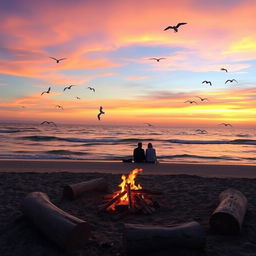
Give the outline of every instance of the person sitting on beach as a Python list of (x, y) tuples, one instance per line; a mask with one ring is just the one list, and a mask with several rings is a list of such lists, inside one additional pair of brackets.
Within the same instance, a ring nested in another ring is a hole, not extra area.
[(134, 162), (137, 163), (141, 162), (145, 162), (145, 152), (143, 148), (142, 149), (142, 144), (140, 141), (138, 144), (138, 147), (134, 149), (133, 156)]
[(156, 152), (152, 145), (152, 143), (148, 143), (148, 148), (146, 150), (146, 162), (149, 163), (156, 163), (157, 159), (156, 158)]

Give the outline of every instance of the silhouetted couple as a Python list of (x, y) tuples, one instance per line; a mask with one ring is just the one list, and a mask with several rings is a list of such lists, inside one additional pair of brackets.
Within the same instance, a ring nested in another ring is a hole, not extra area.
[(156, 163), (156, 152), (152, 145), (152, 143), (148, 143), (148, 148), (146, 150), (146, 155), (144, 149), (142, 148), (142, 144), (140, 141), (138, 144), (138, 147), (134, 149), (133, 156), (134, 162), (137, 163), (145, 162), (150, 163)]

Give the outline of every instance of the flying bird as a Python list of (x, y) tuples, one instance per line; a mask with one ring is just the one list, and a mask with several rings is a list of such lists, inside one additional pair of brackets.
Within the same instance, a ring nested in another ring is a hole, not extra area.
[(49, 94), (51, 89), (51, 87), (49, 87), (48, 90), (41, 93), (41, 96), (45, 93)]
[(187, 103), (187, 102), (191, 104), (194, 104), (192, 103), (197, 104), (199, 104), (195, 101), (189, 100), (188, 100), (183, 103)]
[(196, 129), (195, 131), (199, 134), (207, 134), (208, 132), (206, 130), (202, 129)]
[(67, 59), (65, 58), (58, 59), (53, 57), (48, 57), (56, 61), (56, 63), (59, 63), (61, 61)]
[(225, 68), (222, 68), (219, 70), (227, 72), (229, 71)]
[(212, 85), (211, 81), (207, 81), (205, 80), (201, 83), (204, 84), (202, 83), (210, 84), (211, 87)]
[(94, 93), (95, 91), (96, 90), (92, 87), (88, 87), (88, 89), (93, 91)]
[(206, 98), (203, 98), (199, 96), (195, 96), (198, 98), (202, 101), (210, 101)]
[(179, 26), (187, 24), (188, 23), (182, 22), (180, 23), (179, 23), (175, 26), (169, 26), (164, 29), (164, 31), (169, 30), (167, 29), (172, 29), (175, 31), (173, 32), (178, 32), (178, 30)]
[(102, 115), (100, 114), (105, 114), (104, 110), (103, 112), (103, 107), (101, 105), (99, 110), (100, 112), (97, 116), (99, 121), (100, 120), (101, 120), (100, 116)]
[(62, 109), (64, 109), (63, 106), (59, 105), (56, 105), (56, 108), (64, 110)]
[(66, 87), (62, 90), (65, 91), (66, 89), (70, 89), (69, 90), (74, 86), (76, 85), (71, 85)]
[(79, 100), (82, 98), (78, 97), (74, 97)]
[(232, 125), (228, 123), (222, 123), (218, 125), (224, 125), (225, 127), (229, 126), (232, 127)]
[(163, 59), (167, 59), (165, 58), (151, 58), (148, 60), (156, 60), (158, 62)]
[(238, 83), (237, 80), (233, 79), (229, 79), (227, 80), (226, 80), (225, 84), (229, 82), (231, 83), (234, 82)]
[(149, 123), (143, 123), (149, 126), (150, 127), (154, 126), (153, 125)]
[(52, 124), (57, 127), (57, 126), (54, 122), (50, 121), (44, 121), (39, 125), (48, 124)]

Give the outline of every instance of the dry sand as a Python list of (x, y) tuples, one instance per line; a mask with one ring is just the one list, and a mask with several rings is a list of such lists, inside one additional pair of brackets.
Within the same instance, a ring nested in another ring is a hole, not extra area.
[[(255, 176), (256, 168), (252, 166), (206, 165), (184, 165), (174, 164), (140, 165), (121, 163), (60, 161), (35, 161), (7, 160), (0, 163), (0, 255), (29, 255), (38, 256), (45, 255), (49, 256), (72, 255), (80, 256), (84, 255), (91, 256), (119, 256), (124, 255), (122, 240), (123, 223), (134, 223), (156, 225), (169, 225), (196, 220), (206, 229), (207, 239), (205, 251), (195, 252), (183, 250), (172, 255), (226, 256), (256, 256), (256, 181)], [(121, 182), (120, 175), (138, 167), (144, 169), (144, 175), (139, 174), (137, 180), (143, 187), (155, 190), (160, 190), (164, 193), (158, 200), (161, 206), (153, 215), (131, 214), (117, 214), (105, 212), (100, 214), (97, 211), (97, 206), (102, 203), (103, 194), (99, 192), (89, 192), (82, 197), (73, 201), (63, 200), (62, 195), (63, 185), (75, 183), (100, 177), (105, 177), (111, 190), (117, 190), (117, 185)], [(47, 194), (52, 202), (65, 211), (89, 222), (92, 228), (92, 236), (85, 248), (76, 252), (66, 253), (62, 251), (49, 241), (29, 223), (23, 218), (20, 209), (20, 204), (28, 192), (39, 191)], [(230, 187), (235, 188), (244, 193), (248, 200), (248, 209), (245, 217), (241, 234), (236, 236), (225, 236), (212, 233), (209, 227), (209, 217), (217, 206), (219, 193)], [(170, 255), (170, 253), (157, 253), (146, 254), (149, 255)]]

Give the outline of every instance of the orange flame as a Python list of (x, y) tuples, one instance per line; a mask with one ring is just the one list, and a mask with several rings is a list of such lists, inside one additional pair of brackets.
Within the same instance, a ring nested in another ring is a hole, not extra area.
[[(143, 171), (143, 169), (139, 169), (137, 168), (133, 170), (127, 175), (127, 177), (124, 175), (121, 176), (122, 181), (118, 186), (122, 189), (116, 193), (114, 194), (117, 195), (121, 193), (126, 190), (126, 184), (130, 184), (130, 189), (136, 190), (141, 189), (142, 189), (142, 186), (140, 184), (136, 185), (135, 182), (135, 180), (138, 174), (139, 173)], [(120, 204), (123, 205), (127, 205), (128, 203), (128, 198), (127, 193), (122, 197), (121, 197), (118, 203), (114, 205)], [(115, 206), (111, 206), (113, 207), (109, 207), (109, 209), (114, 210), (115, 210)]]

